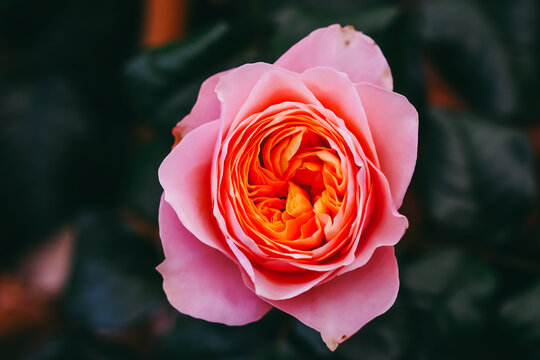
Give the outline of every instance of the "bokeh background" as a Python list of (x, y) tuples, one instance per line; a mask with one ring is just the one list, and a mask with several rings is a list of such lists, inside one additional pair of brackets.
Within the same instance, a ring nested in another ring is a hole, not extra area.
[[(540, 232), (538, 191), (540, 158), (540, 4), (537, 0), (434, 0), (430, 1), (276, 0), (0, 0), (0, 8), (0, 330), (0, 359), (374, 359), (540, 359)], [(191, 109), (202, 81), (213, 73), (253, 61), (271, 62), (313, 29), (335, 23), (351, 25), (372, 37), (380, 45), (393, 71), (395, 90), (407, 96), (420, 114), (419, 163), (401, 211), (409, 218), (410, 228), (396, 248), (402, 285), (396, 304), (333, 352), (329, 352), (316, 332), (275, 309), (257, 323), (242, 327), (229, 327), (197, 320), (177, 313), (165, 300), (159, 275), (154, 269), (163, 259), (157, 228), (157, 208), (161, 193), (156, 170), (173, 143), (171, 128)]]

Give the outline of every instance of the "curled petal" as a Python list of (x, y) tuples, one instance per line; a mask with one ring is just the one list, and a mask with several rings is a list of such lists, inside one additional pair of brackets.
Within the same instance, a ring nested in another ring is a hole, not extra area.
[(212, 201), (210, 191), (210, 178), (213, 159), (214, 147), (219, 128), (219, 119), (202, 125), (189, 133), (171, 152), (164, 160), (159, 169), (159, 179), (164, 191), (165, 200), (172, 206), (184, 226), (202, 242), (221, 251), (230, 256), (230, 251), (224, 241), (223, 235), (220, 231), (212, 212)]
[(175, 138), (175, 146), (179, 143), (181, 139), (187, 135), (187, 133), (205, 123), (218, 119), (220, 115), (220, 104), (215, 92), (215, 88), (221, 77), (230, 71), (230, 70), (213, 75), (202, 83), (197, 100), (190, 113), (179, 122), (173, 130), (173, 134)]
[(380, 169), (388, 181), (396, 207), (400, 207), (414, 170), (417, 156), (418, 128), (418, 115), (415, 109), (404, 96), (366, 83), (356, 85), (366, 113), (380, 163)]

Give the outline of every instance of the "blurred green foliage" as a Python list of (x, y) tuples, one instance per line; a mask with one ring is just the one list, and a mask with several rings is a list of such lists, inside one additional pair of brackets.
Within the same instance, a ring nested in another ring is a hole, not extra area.
[[(139, 45), (143, 27), (144, 4), (139, 1), (4, 0), (0, 2), (0, 188), (2, 203), (2, 239), (0, 243), (0, 271), (10, 272), (29, 253), (67, 223), (74, 229), (74, 256), (67, 286), (54, 304), (52, 318), (35, 330), (0, 337), (0, 352), (9, 358), (48, 359), (477, 359), (490, 358), (540, 359), (540, 235), (538, 189), (539, 148), (531, 148), (532, 134), (540, 128), (540, 3), (535, 0), (402, 0), (191, 1), (186, 9), (186, 39), (145, 51)], [(372, 37), (382, 49), (391, 66), (396, 90), (409, 98), (420, 114), (419, 161), (402, 210), (412, 225), (396, 249), (403, 283), (397, 303), (332, 353), (325, 348), (318, 333), (285, 314), (273, 310), (259, 322), (243, 327), (225, 327), (180, 315), (167, 304), (155, 266), (163, 259), (156, 233), (158, 204), (161, 192), (156, 170), (172, 144), (171, 128), (190, 111), (202, 80), (215, 73), (252, 61), (272, 62), (313, 29), (335, 23), (351, 25)], [(435, 100), (431, 70), (449, 87), (459, 106), (448, 106)]]

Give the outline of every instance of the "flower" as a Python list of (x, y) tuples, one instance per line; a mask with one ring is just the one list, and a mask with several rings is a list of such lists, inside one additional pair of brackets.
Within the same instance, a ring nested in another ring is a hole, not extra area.
[(202, 84), (197, 101), (192, 110), (173, 130), (177, 142), (158, 170), (164, 191), (159, 214), (160, 234), (166, 259), (158, 268), (164, 279), (164, 289), (171, 304), (181, 312), (198, 318), (230, 325), (240, 325), (259, 320), (272, 306), (280, 309), (320, 332), (325, 343), (332, 350), (371, 320), (386, 311), (395, 301), (399, 285), (398, 270), (393, 247), (403, 235), (409, 223), (398, 211), (414, 170), (417, 150), (418, 116), (413, 106), (402, 96), (393, 92), (390, 69), (381, 51), (372, 39), (350, 27), (332, 26), (315, 31), (295, 45), (273, 64), (262, 63), (248, 64), (212, 76)]

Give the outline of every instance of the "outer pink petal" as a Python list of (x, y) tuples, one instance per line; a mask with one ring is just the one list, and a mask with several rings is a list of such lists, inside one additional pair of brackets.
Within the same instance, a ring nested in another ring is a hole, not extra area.
[(417, 156), (418, 130), (418, 115), (415, 109), (404, 96), (367, 84), (358, 84), (357, 89), (365, 110), (379, 159), (380, 169), (387, 179), (396, 207), (400, 207), (414, 170)]
[(192, 130), (205, 123), (218, 119), (220, 115), (220, 104), (215, 92), (215, 88), (221, 77), (231, 70), (229, 70), (213, 75), (202, 83), (197, 100), (190, 113), (181, 120), (177, 125), (174, 132), (183, 137)]
[(398, 213), (392, 199), (388, 183), (380, 171), (369, 164), (371, 173), (372, 183), (371, 191), (366, 203), (366, 212), (371, 214), (366, 223), (362, 225), (359, 244), (355, 251), (356, 257), (352, 263), (343, 267), (338, 274), (347, 273), (365, 265), (370, 259), (375, 250), (380, 247), (391, 246), (395, 245), (403, 236), (408, 226), (408, 221), (406, 217)]
[(221, 103), (221, 119), (226, 131), (236, 117), (240, 109), (245, 103), (252, 90), (265, 72), (275, 69), (275, 65), (260, 62), (259, 63), (247, 64), (237, 68), (222, 76), (216, 87), (217, 96)]
[(296, 44), (276, 61), (275, 65), (300, 73), (308, 69), (319, 66), (328, 66), (347, 74), (354, 83), (368, 82), (391, 90), (393, 82), (389, 66), (380, 49), (372, 39), (360, 32), (349, 26), (343, 28), (336, 24), (325, 28), (317, 29)]
[(166, 259), (158, 268), (164, 279), (163, 287), (170, 303), (180, 312), (209, 321), (223, 323), (229, 325), (243, 325), (260, 319), (272, 306), (262, 300), (244, 285), (241, 274), (236, 264), (219, 252), (203, 244), (196, 238), (182, 225), (173, 209), (166, 201), (162, 199), (159, 212), (160, 234)]
[(202, 242), (223, 252), (230, 255), (230, 251), (212, 213), (212, 204), (210, 180), (214, 149), (221, 121), (216, 120), (202, 125), (187, 134), (183, 140), (172, 150), (162, 163), (159, 169), (159, 179), (164, 191), (165, 200), (171, 205), (186, 228)]
[(301, 295), (291, 299), (276, 301), (268, 301), (274, 306), (290, 314), (309, 326), (320, 332), (324, 341), (331, 350), (335, 350), (337, 346), (355, 333), (368, 322), (387, 311), (395, 301), (399, 287), (398, 269), (393, 247), (382, 247), (377, 249), (368, 263), (364, 266), (356, 270), (340, 276), (328, 282), (318, 286)]

